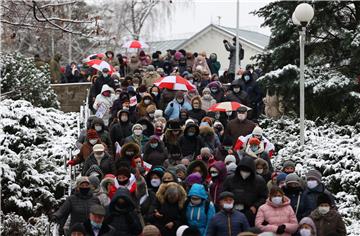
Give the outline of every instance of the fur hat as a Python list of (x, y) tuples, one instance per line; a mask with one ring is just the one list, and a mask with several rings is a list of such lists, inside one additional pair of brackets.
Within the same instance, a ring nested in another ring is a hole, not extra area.
[[(156, 106), (151, 104), (152, 105), (147, 106), (146, 111), (148, 113), (155, 113), (156, 109)], [(155, 117), (155, 114), (154, 115)]]
[(283, 169), (288, 168), (286, 167), (291, 167), (295, 168), (295, 163), (293, 161), (289, 160), (288, 160), (284, 162), (283, 165)]
[(319, 206), (321, 204), (326, 203), (330, 205), (331, 207), (332, 203), (332, 202), (328, 194), (322, 193), (319, 196), (318, 194), (317, 201), (317, 206)]
[(96, 152), (101, 152), (105, 151), (105, 148), (103, 144), (97, 144), (93, 146), (93, 151)]
[(163, 111), (161, 110), (155, 110), (154, 115), (155, 120), (156, 118), (163, 117)]
[(229, 162), (235, 163), (236, 165), (236, 159), (234, 155), (227, 155), (225, 158), (224, 162), (225, 164)]

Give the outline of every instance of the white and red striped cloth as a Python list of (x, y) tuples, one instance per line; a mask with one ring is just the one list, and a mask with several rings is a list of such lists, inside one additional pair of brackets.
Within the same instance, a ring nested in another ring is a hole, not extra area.
[(252, 109), (248, 107), (237, 102), (222, 102), (212, 105), (208, 110), (208, 111), (217, 112), (235, 111), (239, 108), (242, 107), (246, 107), (248, 111), (249, 110)]
[(154, 84), (160, 88), (166, 88), (172, 90), (178, 90), (187, 91), (196, 89), (196, 86), (191, 83), (187, 80), (180, 76), (166, 76), (168, 77), (161, 78), (156, 81), (155, 82)]
[[(250, 134), (246, 136), (240, 136), (237, 140), (234, 146), (234, 151), (239, 151), (245, 148), (249, 140), (252, 136), (252, 134)], [(274, 143), (273, 145), (267, 138), (263, 136), (261, 142), (265, 143), (264, 144), (264, 151), (265, 151), (269, 154), (269, 158), (271, 158), (274, 153), (275, 149)]]
[(147, 48), (149, 47), (146, 43), (139, 40), (133, 40), (131, 41), (125, 42), (122, 47), (125, 48), (135, 48), (139, 49), (143, 48)]
[(116, 71), (115, 70), (114, 67), (107, 62), (102, 60), (97, 59), (91, 60), (87, 62), (86, 63), (86, 64), (100, 71), (101, 71), (106, 68), (108, 69), (110, 74), (111, 74)]

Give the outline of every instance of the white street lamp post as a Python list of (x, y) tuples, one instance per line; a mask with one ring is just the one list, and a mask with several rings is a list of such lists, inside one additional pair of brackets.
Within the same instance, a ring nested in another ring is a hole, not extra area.
[(237, 79), (237, 73), (239, 69), (240, 65), (239, 52), (239, 20), (239, 0), (237, 0), (237, 5), (236, 24), (236, 39), (235, 44), (236, 42), (236, 46), (235, 59), (236, 57), (235, 64), (235, 78), (233, 79)]
[(299, 31), (300, 53), (300, 143), (302, 147), (304, 144), (305, 136), (304, 132), (305, 128), (305, 100), (304, 77), (304, 50), (306, 35), (306, 27), (313, 17), (314, 15), (314, 11), (310, 4), (302, 3), (297, 6), (292, 16), (292, 20), (294, 24), (301, 26), (301, 30)]

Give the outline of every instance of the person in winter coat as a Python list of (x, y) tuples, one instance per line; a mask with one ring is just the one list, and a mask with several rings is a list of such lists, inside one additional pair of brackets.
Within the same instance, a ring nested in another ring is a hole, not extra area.
[(238, 165), (234, 175), (229, 177), (225, 180), (224, 187), (224, 191), (229, 191), (234, 193), (235, 197), (235, 209), (242, 211), (246, 216), (251, 226), (254, 226), (255, 218), (256, 213), (258, 208), (266, 201), (268, 191), (267, 190), (266, 184), (262, 177), (256, 174), (255, 166), (255, 162), (253, 158), (248, 156), (244, 156), (240, 161)]
[(124, 139), (132, 134), (132, 128), (133, 124), (130, 121), (129, 116), (129, 112), (126, 110), (120, 110), (117, 115), (118, 119), (118, 122), (114, 123), (111, 128), (110, 131), (110, 137), (112, 142), (113, 152), (114, 153), (116, 153), (116, 141), (120, 146), (124, 141)]
[(235, 142), (239, 136), (245, 136), (251, 133), (253, 133), (252, 132), (256, 125), (255, 123), (247, 119), (247, 108), (245, 107), (241, 107), (237, 109), (237, 117), (228, 122), (227, 127), (226, 125), (225, 134), (223, 135), (231, 137), (232, 142), (235, 143)]
[(187, 220), (187, 224), (191, 227), (197, 228), (200, 232), (202, 236), (206, 236), (207, 232), (207, 228), (212, 218), (215, 214), (215, 208), (213, 203), (208, 200), (208, 195), (203, 185), (199, 184), (193, 184), (188, 194), (188, 200), (185, 204), (186, 216)]
[(142, 125), (143, 129), (143, 130), (142, 134), (147, 137), (149, 137), (153, 135), (154, 135), (154, 126), (152, 122), (146, 117), (141, 117), (143, 118), (138, 119), (137, 123), (141, 125)]
[(213, 153), (217, 150), (216, 149), (220, 144), (220, 142), (213, 128), (205, 125), (206, 126), (201, 126), (199, 129), (199, 133), (204, 143), (204, 147), (206, 147), (210, 149), (211, 153)]
[(221, 83), (217, 81), (210, 82), (208, 86), (211, 92), (211, 95), (216, 101), (218, 103), (222, 102), (224, 99), (224, 92), (222, 86), (221, 88)]
[(114, 185), (114, 183), (115, 175), (114, 175), (108, 174), (110, 175), (107, 175), (101, 180), (100, 185), (100, 190), (97, 196), (99, 200), (101, 205), (105, 207), (109, 207), (107, 206), (109, 205), (111, 200), (109, 196), (109, 193), (110, 187)]
[(243, 85), (243, 82), (239, 79), (237, 79), (231, 82), (230, 90), (228, 91), (227, 91), (225, 99), (227, 101), (232, 101), (240, 103), (249, 107), (250, 103), (247, 92), (242, 89)]
[(62, 56), (60, 55), (62, 54), (56, 54), (50, 61), (49, 66), (50, 64), (50, 71), (51, 79), (51, 83), (55, 84), (56, 83), (60, 83), (61, 81), (62, 76), (63, 76), (61, 72), (60, 61)]
[(142, 98), (140, 103), (137, 106), (137, 110), (140, 117), (143, 117), (147, 115), (146, 108), (151, 105), (157, 106), (156, 105), (153, 101), (153, 100), (152, 96), (148, 93), (145, 93)]
[(210, 70), (211, 68), (211, 74), (214, 74), (219, 75), (219, 71), (221, 66), (220, 62), (217, 59), (217, 54), (215, 53), (211, 53), (210, 56), (209, 60), (211, 65)]
[(80, 69), (75, 62), (71, 62), (71, 64), (68, 64), (66, 67), (65, 72), (65, 76), (69, 84), (70, 83), (75, 83), (79, 82), (82, 78), (80, 73)]
[(105, 125), (108, 126), (111, 115), (110, 110), (113, 104), (113, 103), (116, 99), (116, 97), (113, 92), (113, 89), (106, 84), (104, 84), (101, 90), (101, 93), (97, 95), (95, 101), (93, 105), (93, 107), (98, 113), (99, 111), (100, 116), (103, 120)]
[(191, 105), (187, 102), (184, 99), (184, 92), (182, 91), (177, 91), (175, 98), (168, 104), (164, 112), (169, 121), (170, 120), (178, 119), (180, 115), (180, 110), (183, 108), (187, 110), (188, 111), (192, 109)]
[(94, 86), (94, 93), (92, 94), (93, 98), (96, 98), (98, 94), (100, 94), (102, 89), (105, 84), (107, 85), (113, 89), (115, 89), (115, 84), (114, 80), (110, 77), (109, 70), (106, 68), (105, 67), (102, 71), (101, 75), (96, 79)]
[(199, 135), (199, 127), (195, 124), (189, 123), (185, 128), (183, 136), (180, 137), (179, 143), (183, 157), (188, 157), (189, 160), (193, 160), (194, 158), (200, 154), (200, 149), (205, 146), (203, 141)]
[(307, 187), (303, 194), (304, 196), (304, 204), (306, 207), (306, 209), (304, 213), (304, 216), (308, 216), (311, 212), (317, 208), (317, 197), (323, 193), (328, 195), (331, 200), (331, 207), (335, 207), (335, 199), (331, 192), (327, 190), (321, 180), (322, 176), (322, 175), (318, 170), (312, 169), (314, 170), (310, 170), (306, 173), (307, 183)]
[(143, 153), (143, 149), (148, 140), (148, 137), (143, 134), (143, 127), (142, 125), (137, 123), (133, 125), (132, 130), (133, 134), (125, 138), (124, 142), (125, 144), (130, 143), (135, 143), (140, 146), (141, 153), (142, 151)]
[(114, 227), (116, 231), (115, 234), (121, 236), (121, 235), (126, 236), (135, 236), (139, 235), (142, 231), (142, 227), (141, 222), (135, 210), (137, 205), (132, 201), (129, 190), (125, 188), (118, 188), (109, 206), (109, 214), (106, 220), (110, 226)]
[(317, 203), (317, 209), (313, 210), (310, 216), (314, 222), (316, 227), (317, 236), (326, 236), (331, 233), (335, 233), (339, 236), (343, 236), (347, 235), (346, 228), (342, 217), (336, 209), (332, 207), (333, 205), (333, 201), (328, 194), (324, 193), (318, 194)]
[(152, 65), (148, 65), (147, 68), (147, 72), (146, 72), (144, 77), (142, 81), (142, 84), (146, 86), (148, 88), (150, 88), (155, 82), (157, 80), (161, 77), (160, 76), (155, 70), (155, 67)]
[[(110, 148), (112, 144), (111, 141), (109, 133), (107, 129), (103, 120), (103, 119), (98, 118), (94, 118), (91, 124), (91, 128), (96, 130), (96, 131), (102, 142), (106, 144), (106, 146)], [(109, 149), (110, 154), (112, 150)]]
[(109, 154), (105, 152), (105, 147), (101, 144), (95, 144), (93, 148), (93, 152), (85, 162), (82, 171), (82, 175), (85, 175), (88, 170), (91, 166), (95, 165), (99, 166), (101, 170), (104, 175), (109, 174), (114, 174), (115, 170), (114, 167), (114, 163), (112, 158)]
[(201, 109), (205, 111), (209, 111), (207, 110), (213, 105), (217, 103), (215, 99), (211, 96), (211, 92), (209, 88), (204, 88), (203, 92), (202, 90), (201, 105)]
[(168, 183), (166, 184), (162, 184), (156, 194), (157, 201), (153, 206), (151, 211), (150, 223), (156, 226), (160, 230), (162, 235), (175, 236), (177, 228), (185, 223), (186, 219), (184, 206), (186, 199), (186, 193), (182, 186), (176, 183)]
[(286, 185), (282, 188), (286, 196), (290, 199), (290, 203), (296, 215), (298, 220), (300, 220), (304, 217), (305, 217), (304, 213), (306, 209), (305, 201), (303, 193), (304, 193), (303, 187), (301, 182), (301, 178), (295, 173), (292, 173), (287, 175), (285, 181)]
[(90, 155), (93, 151), (93, 146), (97, 144), (103, 144), (106, 148), (107, 150), (106, 144), (102, 143), (102, 142), (97, 133), (95, 129), (91, 129), (91, 128), (87, 130), (87, 135), (85, 143), (82, 146), (79, 153), (78, 153), (74, 159), (68, 161), (67, 164), (73, 166), (81, 163), (87, 160)]
[(189, 117), (193, 119), (193, 120), (199, 124), (200, 124), (200, 121), (206, 116), (206, 112), (202, 109), (202, 102), (200, 97), (198, 96), (196, 96), (191, 99), (192, 110), (188, 111), (188, 113)]
[(207, 184), (208, 174), (208, 168), (205, 162), (201, 160), (193, 160), (189, 165), (187, 169), (187, 176), (188, 176), (194, 173), (198, 173), (200, 174), (202, 179), (201, 183), (203, 184)]
[(264, 143), (259, 140), (258, 138), (254, 137), (252, 138), (250, 138), (248, 143), (244, 151), (242, 151), (238, 152), (239, 156), (240, 157), (244, 155), (245, 154), (254, 158), (255, 159), (261, 159), (267, 162), (270, 172), (274, 171), (273, 170), (273, 169), (268, 153), (264, 151)]
[(132, 161), (135, 157), (141, 156), (141, 152), (140, 147), (137, 143), (131, 142), (124, 144), (121, 149), (120, 156), (121, 157), (115, 160), (118, 161), (124, 161), (130, 165)]
[(263, 95), (259, 86), (255, 80), (254, 79), (250, 71), (245, 71), (242, 75), (241, 80), (243, 81), (244, 85), (244, 90), (248, 95), (248, 97), (250, 101), (250, 106), (253, 110), (252, 111), (252, 118), (257, 118), (260, 114), (261, 110), (261, 106)]
[(182, 152), (179, 140), (182, 135), (182, 131), (180, 123), (178, 120), (171, 120), (167, 122), (166, 126), (166, 130), (165, 132), (163, 141), (165, 145), (168, 152), (169, 163), (172, 165), (180, 164), (180, 162), (182, 158)]
[(272, 232), (278, 235), (290, 236), (297, 231), (298, 227), (298, 222), (295, 214), (290, 204), (290, 199), (287, 198), (279, 187), (275, 186), (271, 190), (268, 198), (265, 204), (259, 207), (256, 217), (255, 224), (258, 228), (264, 232)]
[(74, 193), (66, 199), (63, 205), (52, 215), (50, 219), (56, 223), (60, 224), (60, 229), (62, 229), (69, 215), (71, 216), (70, 224), (70, 228), (75, 224), (84, 222), (87, 218), (89, 214), (91, 206), (95, 204), (99, 204), (99, 200), (93, 194), (90, 188), (90, 182), (88, 177), (82, 176), (76, 180), (76, 189)]
[(221, 193), (219, 197), (221, 209), (211, 220), (209, 226), (208, 224), (207, 236), (221, 236), (238, 235), (239, 233), (247, 231), (250, 227), (247, 219), (243, 213), (234, 209), (235, 198), (233, 192), (226, 192)]
[(216, 148), (214, 156), (217, 161), (225, 161), (226, 156), (230, 154), (236, 156), (234, 155), (238, 156), (237, 155), (232, 149), (233, 143), (231, 138), (226, 136), (224, 136), (223, 142)]
[(227, 176), (227, 170), (225, 164), (221, 161), (217, 161), (209, 168), (209, 172), (211, 177), (211, 181), (209, 189), (209, 192), (210, 198), (217, 208), (221, 207), (220, 206), (220, 195), (223, 191), (223, 185), (225, 180)]
[(211, 74), (211, 73), (210, 69), (208, 65), (205, 57), (201, 55), (198, 55), (195, 59), (192, 70), (194, 71), (197, 70), (198, 67), (201, 66), (203, 72), (206, 72), (208, 75)]
[(160, 166), (154, 166), (154, 164), (146, 176), (146, 182), (149, 190), (153, 192), (155, 194), (158, 190), (162, 182), (162, 178), (164, 174), (165, 170), (164, 167)]
[(128, 68), (127, 74), (134, 74), (136, 70), (138, 70), (140, 68), (141, 64), (137, 56), (136, 55), (132, 55), (130, 58), (130, 62), (128, 63), (127, 70)]
[(211, 152), (211, 150), (207, 147), (202, 147), (200, 151), (200, 156), (199, 154), (196, 158), (196, 160), (201, 160), (209, 167), (213, 165), (215, 161), (215, 159)]
[(315, 224), (313, 220), (309, 217), (303, 217), (299, 223), (298, 235), (303, 236), (317, 236), (317, 232)]
[(82, 223), (86, 232), (87, 233), (83, 236), (96, 236), (94, 235), (101, 236), (115, 236), (115, 228), (114, 228), (104, 221), (106, 213), (106, 211), (104, 207), (100, 205), (94, 205), (90, 207), (90, 212), (89, 217), (86, 221)]
[(261, 158), (256, 158), (255, 161), (256, 171), (258, 175), (262, 176), (264, 180), (266, 183), (271, 180), (271, 173), (272, 173), (269, 169), (269, 167), (268, 162)]
[(150, 137), (149, 141), (145, 144), (144, 149), (144, 153), (143, 157), (144, 161), (154, 166), (162, 166), (164, 162), (167, 158), (167, 152), (165, 148), (165, 144), (156, 136), (154, 135)]

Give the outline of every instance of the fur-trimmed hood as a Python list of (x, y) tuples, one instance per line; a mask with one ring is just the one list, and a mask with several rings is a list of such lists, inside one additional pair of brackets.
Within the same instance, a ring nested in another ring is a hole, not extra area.
[(161, 184), (156, 194), (156, 196), (158, 200), (161, 204), (164, 204), (166, 201), (166, 191), (170, 188), (175, 188), (178, 190), (180, 197), (179, 195), (179, 200), (178, 205), (180, 209), (182, 209), (187, 198), (187, 194), (184, 188), (180, 185), (176, 183), (172, 182), (168, 183), (165, 183)]
[(127, 156), (126, 154), (126, 150), (127, 151), (131, 150), (134, 151), (133, 157), (135, 156), (139, 156), (141, 155), (140, 150), (140, 148), (138, 144), (131, 142), (124, 144), (123, 146), (120, 153), (120, 157), (123, 158)]
[(208, 176), (208, 172), (206, 163), (204, 161), (200, 160), (195, 160), (193, 161), (192, 161), (189, 165), (187, 169), (187, 175), (188, 177), (191, 173), (192, 174), (194, 168), (198, 166), (200, 166), (202, 173), (202, 179), (205, 180), (206, 180), (207, 176)]
[(198, 101), (200, 106), (199, 106), (201, 109), (202, 105), (201, 97), (197, 95), (195, 96), (191, 99), (191, 106), (196, 99)]
[(205, 137), (206, 136), (214, 136), (215, 134), (215, 132), (213, 128), (208, 126), (202, 126), (198, 129), (200, 130), (200, 135)]
[(263, 174), (267, 174), (269, 171), (269, 166), (267, 162), (268, 161), (266, 161), (261, 158), (256, 158), (255, 161), (255, 167), (260, 164), (263, 168), (264, 170)]

